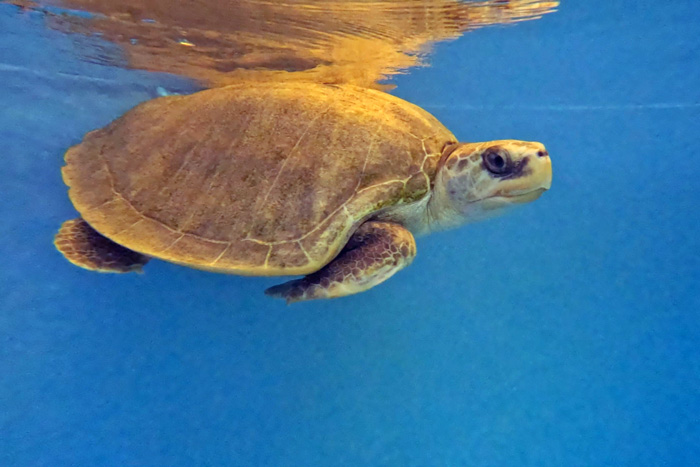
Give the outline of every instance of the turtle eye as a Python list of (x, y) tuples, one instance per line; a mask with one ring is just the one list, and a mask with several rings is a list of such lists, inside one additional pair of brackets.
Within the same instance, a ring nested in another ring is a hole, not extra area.
[(482, 154), (482, 158), (485, 166), (488, 171), (496, 175), (502, 175), (508, 172), (509, 168), (509, 160), (507, 154), (494, 149), (489, 149)]

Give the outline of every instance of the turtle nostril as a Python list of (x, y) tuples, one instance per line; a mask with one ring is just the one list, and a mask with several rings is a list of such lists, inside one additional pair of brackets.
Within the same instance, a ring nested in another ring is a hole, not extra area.
[(545, 150), (539, 150), (537, 154), (538, 157), (546, 157), (548, 156), (548, 152)]

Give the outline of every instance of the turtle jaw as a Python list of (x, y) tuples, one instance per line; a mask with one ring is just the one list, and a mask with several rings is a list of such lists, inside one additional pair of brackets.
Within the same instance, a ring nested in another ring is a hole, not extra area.
[(528, 203), (538, 199), (546, 190), (546, 188), (541, 187), (527, 191), (516, 193), (498, 194), (470, 202), (464, 210), (464, 213), (471, 221), (487, 219), (499, 215), (507, 210), (508, 208)]
[(540, 187), (525, 193), (515, 194), (494, 197), (503, 199), (506, 203), (513, 204), (522, 204), (526, 203), (531, 202), (539, 198), (548, 188)]
[(483, 201), (493, 200), (489, 204), (499, 204), (503, 205), (528, 203), (537, 199), (546, 191), (551, 188), (552, 178), (552, 172), (551, 161), (547, 152), (542, 145), (542, 150), (538, 151), (534, 154), (527, 155), (521, 159), (521, 165), (527, 169), (518, 174), (515, 177), (511, 176), (505, 177), (498, 183), (497, 188), (493, 194), (482, 200)]
[(533, 160), (530, 157), (531, 165), (535, 166), (528, 176), (517, 180), (505, 180), (500, 183), (507, 183), (506, 186), (496, 191), (493, 195), (481, 200), (474, 202), (483, 204), (482, 209), (487, 210), (498, 209), (514, 205), (525, 204), (536, 200), (546, 191), (551, 188), (552, 176), (551, 162), (548, 156), (544, 156)]
[(530, 202), (539, 198), (543, 193), (551, 188), (552, 174), (551, 162), (548, 156), (532, 161), (530, 165), (536, 165), (535, 169), (522, 181), (520, 186), (517, 180), (510, 181), (507, 187), (496, 192), (493, 197), (505, 199), (508, 203), (515, 204), (520, 204)]

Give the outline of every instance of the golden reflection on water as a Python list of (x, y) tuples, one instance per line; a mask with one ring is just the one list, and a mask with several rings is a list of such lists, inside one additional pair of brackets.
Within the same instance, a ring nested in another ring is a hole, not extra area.
[(423, 65), (433, 43), (459, 37), (467, 31), (486, 26), (536, 19), (555, 10), (559, 1), (503, 0), (468, 2), (453, 0), (304, 0), (188, 0), (55, 0), (39, 3), (95, 13), (92, 19), (56, 13), (49, 15), (52, 27), (85, 34), (98, 34), (122, 48), (129, 67), (174, 73), (191, 77), (208, 86), (219, 86), (247, 78), (259, 80), (293, 79), (332, 83), (351, 83), (368, 87), (383, 88), (378, 82), (414, 66)]

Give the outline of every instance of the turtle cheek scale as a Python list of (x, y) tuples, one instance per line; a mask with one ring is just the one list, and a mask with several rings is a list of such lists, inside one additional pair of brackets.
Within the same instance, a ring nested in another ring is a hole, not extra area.
[(488, 172), (483, 169), (479, 163), (465, 158), (459, 161), (456, 165), (456, 170), (450, 172), (446, 180), (445, 180), (450, 201), (454, 204), (458, 211), (462, 211), (462, 208), (479, 201), (492, 195), (498, 185), (498, 180), (493, 178)]
[(438, 225), (438, 229), (453, 228), (463, 224), (481, 220), (492, 215), (485, 212), (482, 203), (493, 195), (498, 182), (483, 172), (477, 163), (469, 169), (461, 171), (449, 171), (442, 175), (434, 188), (431, 210), (431, 215)]

